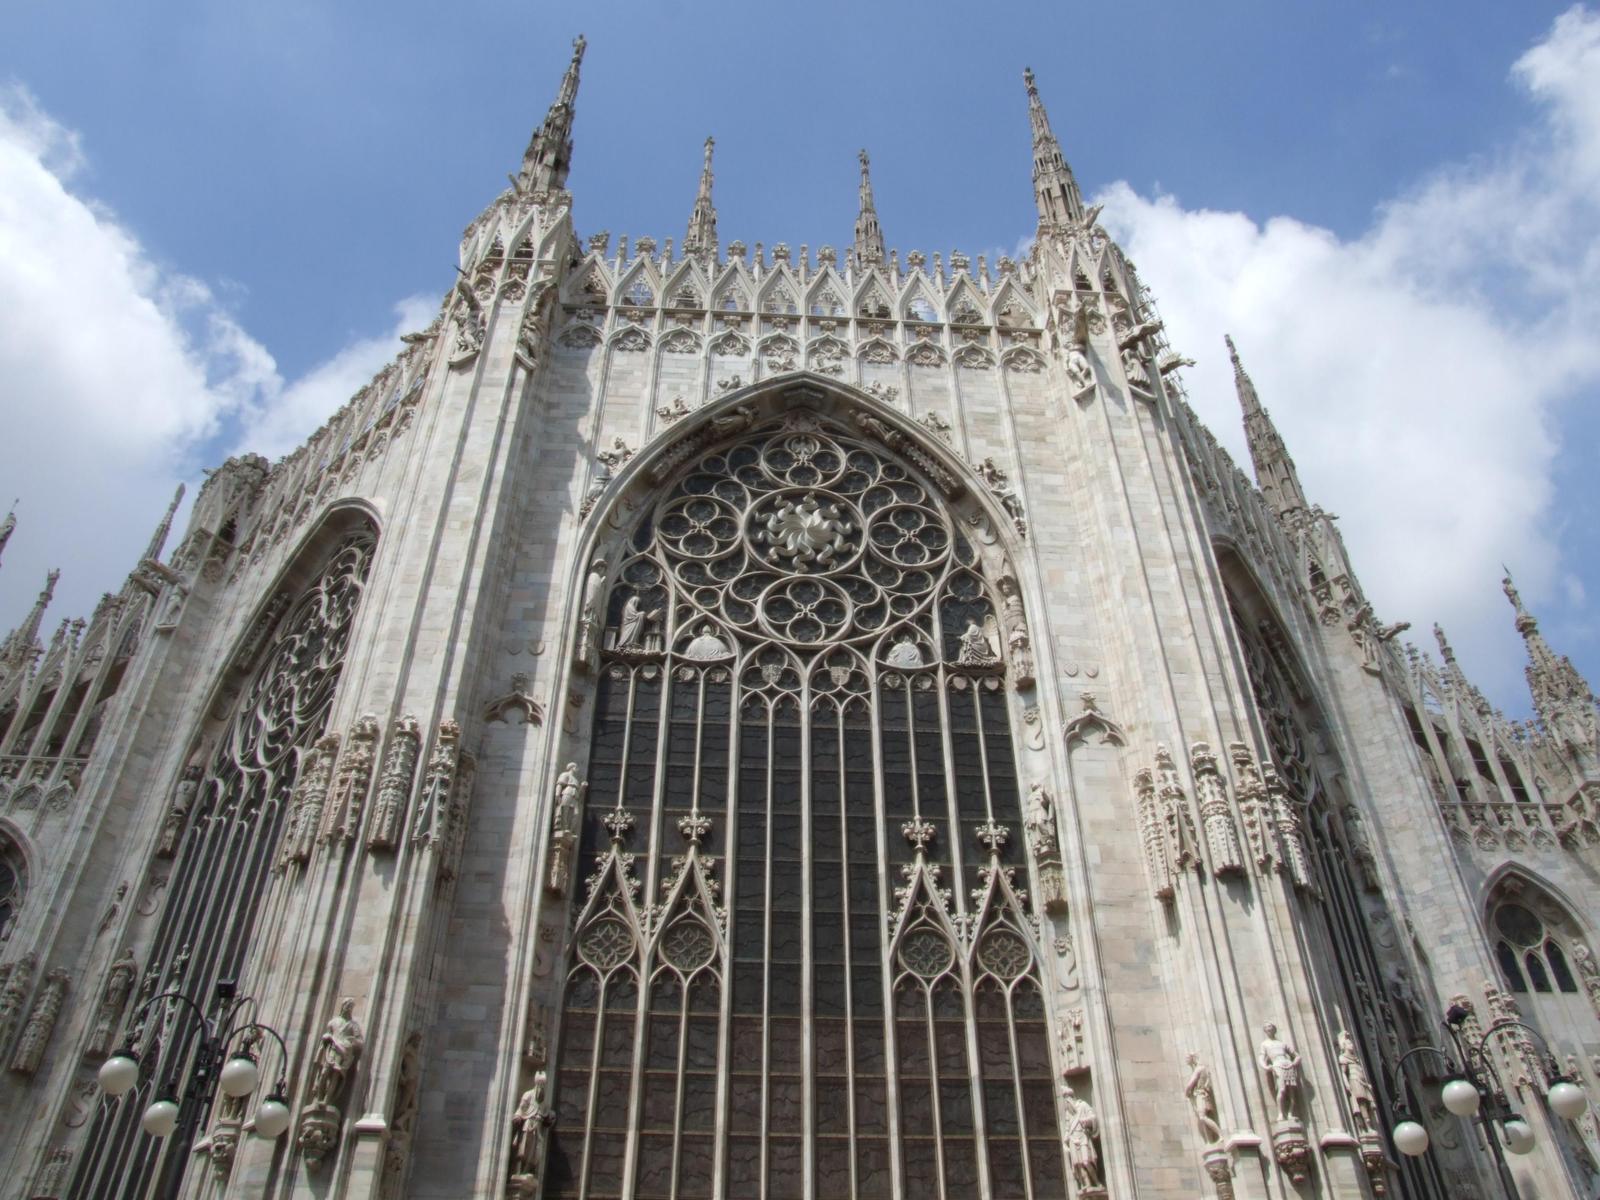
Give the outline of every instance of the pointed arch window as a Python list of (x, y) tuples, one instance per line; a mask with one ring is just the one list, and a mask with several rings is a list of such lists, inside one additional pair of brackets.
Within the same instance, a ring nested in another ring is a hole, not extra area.
[[(1491, 927), (1497, 937), (1496, 956), (1508, 989), (1516, 993), (1577, 993), (1579, 988), (1557, 932), (1529, 906), (1514, 900), (1503, 900), (1493, 911)], [(1546, 901), (1544, 905), (1554, 912), (1553, 902)]]
[(731, 445), (699, 454), (644, 512), (613, 571), (599, 669), (582, 845), (588, 883), (579, 892), (554, 1068), (556, 1113), (544, 1189), (545, 1199), (632, 1200), (971, 1197), (1039, 1200), (1065, 1191), (1037, 937), (1023, 877), (1021, 814), (1007, 690), (987, 565), (938, 487), (859, 432), (797, 407)]
[(26, 869), (21, 854), (9, 839), (0, 835), (0, 944), (8, 940), (22, 907), (27, 885)]

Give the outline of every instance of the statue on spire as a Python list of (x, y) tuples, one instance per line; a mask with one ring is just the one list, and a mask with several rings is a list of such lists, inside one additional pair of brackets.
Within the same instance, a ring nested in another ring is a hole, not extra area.
[(860, 206), (855, 226), (854, 255), (856, 263), (863, 268), (882, 264), (885, 259), (884, 239), (876, 212), (869, 171), (870, 163), (868, 152), (864, 148), (859, 151), (860, 175), (859, 194)]
[(573, 53), (554, 102), (551, 106), (543, 123), (535, 132), (525, 153), (520, 170), (513, 182), (519, 192), (543, 193), (561, 190), (565, 185), (573, 153), (572, 130), (581, 63), (587, 40), (580, 34), (573, 42)]
[(1292, 459), (1281, 436), (1260, 401), (1253, 383), (1243, 366), (1230, 334), (1225, 340), (1234, 370), (1236, 389), (1243, 413), (1245, 432), (1258, 487), (1279, 518), (1284, 519), (1303, 513), (1309, 508)]
[(0, 525), (0, 554), (2, 554), (16, 526), (15, 502), (4, 520)]
[(713, 166), (714, 137), (705, 138), (703, 164), (697, 196), (689, 221), (687, 231), (682, 245), (685, 255), (715, 258), (718, 249), (717, 234), (717, 217), (712, 196), (714, 179)]
[(42, 649), (38, 638), (44, 613), (52, 599), (60, 574), (58, 567), (48, 572), (46, 585), (37, 598), (27, 617), (0, 645), (0, 670), (7, 674), (27, 668)]
[(1081, 193), (1053, 132), (1039, 94), (1031, 68), (1024, 68), (1024, 79), (1027, 90), (1033, 145), (1033, 179), (1041, 231), (1066, 232), (1085, 225), (1085, 212)]
[(1590, 686), (1567, 656), (1556, 654), (1540, 633), (1537, 621), (1526, 607), (1508, 569), (1502, 581), (1503, 589), (1515, 612), (1515, 627), (1524, 640), (1529, 660), (1525, 672), (1534, 709), (1549, 734), (1569, 747), (1593, 754), (1597, 751), (1596, 738), (1600, 731), (1600, 711)]

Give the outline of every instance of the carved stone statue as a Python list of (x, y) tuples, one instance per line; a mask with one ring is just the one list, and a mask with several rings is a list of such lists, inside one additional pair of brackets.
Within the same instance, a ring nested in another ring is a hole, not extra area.
[(1122, 362), (1130, 387), (1135, 391), (1151, 395), (1152, 389), (1150, 377), (1144, 362), (1136, 350), (1129, 348), (1122, 352)]
[(1098, 1118), (1089, 1102), (1076, 1096), (1070, 1084), (1064, 1083), (1061, 1089), (1063, 1121), (1062, 1132), (1063, 1148), (1079, 1190), (1103, 1187), (1098, 1146), (1099, 1132)]
[(1029, 843), (1036, 858), (1042, 858), (1057, 851), (1057, 836), (1051, 798), (1041, 783), (1034, 782), (1030, 787), (1024, 807), (1023, 822), (1028, 834)]
[(638, 594), (633, 594), (625, 601), (620, 620), (619, 629), (614, 648), (618, 650), (641, 650), (650, 648), (646, 645), (646, 636), (653, 624), (660, 619), (660, 609), (646, 610)]
[(697, 661), (718, 661), (729, 656), (731, 652), (726, 642), (714, 632), (710, 624), (702, 624), (684, 650), (684, 658)]
[(524, 1092), (512, 1116), (512, 1175), (538, 1177), (541, 1168), (545, 1127), (553, 1121), (553, 1114), (548, 1110), (545, 1099), (547, 1081), (545, 1071), (535, 1073), (533, 1085)]
[(34, 1001), (33, 1006), (10, 1063), (10, 1069), (19, 1074), (32, 1075), (39, 1067), (59, 1017), (71, 978), (65, 970), (59, 968), (49, 972)]
[(1356, 1134), (1377, 1134), (1377, 1108), (1375, 1095), (1370, 1080), (1353, 1036), (1347, 1031), (1341, 1031), (1337, 1038), (1339, 1068), (1349, 1102)]
[(586, 785), (578, 778), (576, 762), (569, 762), (556, 780), (547, 889), (557, 896), (565, 894), (577, 848), (581, 817), (581, 799)]
[(1265, 1036), (1259, 1048), (1258, 1061), (1261, 1068), (1268, 1076), (1277, 1104), (1279, 1121), (1296, 1120), (1294, 1111), (1298, 1103), (1300, 1088), (1301, 1058), (1288, 1041), (1279, 1038), (1276, 1025), (1269, 1022), (1262, 1028)]
[(130, 947), (110, 965), (97, 1012), (94, 1026), (86, 1051), (87, 1058), (101, 1058), (109, 1053), (116, 1028), (138, 978), (138, 964)]
[(203, 771), (199, 765), (192, 765), (185, 768), (173, 796), (165, 817), (157, 852), (158, 856), (169, 858), (175, 854), (196, 795)]
[(321, 1038), (311, 1083), (310, 1096), (314, 1103), (332, 1106), (336, 1105), (349, 1075), (364, 1048), (363, 1029), (353, 1016), (355, 1000), (347, 997), (340, 1001), (336, 1016), (330, 1020)]
[(580, 615), (578, 644), (575, 656), (577, 663), (583, 667), (592, 663), (598, 644), (598, 639), (601, 626), (601, 605), (608, 568), (605, 558), (597, 557), (591, 563), (585, 580)]
[(1092, 367), (1087, 357), (1078, 345), (1074, 344), (1068, 347), (1065, 368), (1075, 398), (1081, 397), (1093, 389), (1094, 381)]
[(994, 664), (997, 660), (987, 636), (984, 631), (977, 622), (969, 620), (965, 631), (960, 635), (957, 661), (958, 665), (975, 666), (986, 666)]
[(1343, 811), (1345, 833), (1349, 843), (1350, 853), (1357, 863), (1365, 891), (1374, 892), (1381, 890), (1375, 855), (1367, 836), (1363, 819), (1357, 809), (1352, 805), (1347, 804)]
[(1221, 1140), (1222, 1134), (1218, 1120), (1211, 1074), (1208, 1067), (1200, 1063), (1196, 1052), (1190, 1052), (1186, 1057), (1186, 1064), (1192, 1069), (1184, 1090), (1194, 1115), (1198, 1132), (1206, 1145), (1213, 1145)]

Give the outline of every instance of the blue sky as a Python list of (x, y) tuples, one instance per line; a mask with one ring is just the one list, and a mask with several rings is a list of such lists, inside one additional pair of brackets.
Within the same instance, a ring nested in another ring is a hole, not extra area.
[(120, 581), (172, 484), (239, 447), (284, 451), (312, 430), (392, 352), (394, 335), (425, 321), (452, 277), (457, 233), (502, 186), (549, 101), (576, 31), (588, 35), (572, 186), (579, 231), (681, 238), (706, 134), (717, 136), (717, 201), (724, 242), (849, 243), (858, 146), (868, 146), (886, 239), (903, 251), (1014, 252), (1033, 226), (1022, 68), (1031, 65), (1084, 191), (1107, 198), (1106, 222), (1139, 262), (1181, 349), (1201, 361), (1188, 380), (1193, 401), (1231, 447), (1239, 444), (1219, 332), (1231, 328), (1316, 497), (1342, 515), (1358, 568), (1384, 619), (1446, 622), (1466, 664), (1499, 704), (1521, 711), (1520, 650), (1498, 591), (1498, 562), (1509, 560), (1554, 642), (1600, 679), (1600, 643), (1588, 599), (1600, 585), (1592, 456), (1600, 382), (1590, 285), (1600, 280), (1600, 83), (1600, 14), (1559, 4), (1015, 4), (971, 5), (524, 4), (97, 4), (57, 0), (11, 7), (0, 58), (0, 303), (27, 311), (0, 332), (0, 417), (22, 433), (0, 452), (0, 489), (22, 494), (21, 524), (0, 568), (0, 629), (26, 609), (46, 565), (64, 567), (59, 618)]

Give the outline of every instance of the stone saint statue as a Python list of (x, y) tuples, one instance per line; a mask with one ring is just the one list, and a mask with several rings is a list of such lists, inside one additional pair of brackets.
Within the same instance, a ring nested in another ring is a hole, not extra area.
[(1196, 1053), (1190, 1051), (1185, 1060), (1191, 1068), (1191, 1074), (1185, 1086), (1184, 1093), (1190, 1103), (1200, 1135), (1207, 1145), (1214, 1145), (1222, 1139), (1222, 1131), (1216, 1118), (1217, 1112), (1210, 1069), (1200, 1063)]
[(1287, 1121), (1295, 1119), (1293, 1111), (1299, 1099), (1301, 1059), (1290, 1043), (1279, 1038), (1276, 1025), (1269, 1022), (1264, 1027), (1265, 1037), (1260, 1046), (1258, 1059), (1261, 1069), (1267, 1073), (1278, 1107), (1278, 1121)]
[[(582, 783), (578, 776), (576, 762), (569, 762), (556, 780), (555, 791), (556, 806), (558, 814), (570, 811), (576, 811), (582, 793)], [(557, 823), (562, 823), (559, 815)]]
[(310, 1096), (313, 1103), (334, 1106), (364, 1046), (364, 1037), (361, 1025), (353, 1018), (354, 998), (345, 997), (340, 1001), (337, 1014), (329, 1023), (321, 1039), (311, 1082)]
[(1096, 1143), (1098, 1139), (1098, 1118), (1090, 1104), (1085, 1100), (1076, 1096), (1070, 1084), (1063, 1084), (1061, 1091), (1064, 1120), (1062, 1136), (1064, 1149), (1078, 1188), (1082, 1189), (1102, 1186), (1100, 1158)]
[(974, 621), (969, 621), (965, 631), (959, 636), (958, 665), (986, 665), (994, 662), (995, 658), (988, 639), (981, 627)]
[(89, 1056), (103, 1056), (109, 1053), (115, 1029), (138, 977), (138, 964), (130, 947), (109, 967), (88, 1049)]
[(1057, 842), (1049, 794), (1040, 783), (1035, 782), (1030, 787), (1024, 808), (1023, 821), (1029, 837), (1029, 843), (1037, 858), (1055, 851)]
[(1066, 363), (1066, 371), (1075, 396), (1080, 395), (1090, 389), (1094, 382), (1093, 372), (1089, 360), (1078, 346), (1074, 345), (1068, 348)]
[(646, 611), (642, 602), (636, 594), (629, 596), (624, 605), (620, 621), (619, 632), (615, 645), (616, 649), (643, 649), (645, 637), (648, 627), (659, 615), (659, 610)]
[(552, 1121), (552, 1115), (545, 1106), (546, 1072), (540, 1071), (535, 1074), (533, 1085), (523, 1093), (511, 1119), (512, 1135), (512, 1175), (537, 1176), (542, 1163), (543, 1135), (544, 1127)]
[(1348, 1031), (1341, 1031), (1337, 1037), (1339, 1069), (1350, 1104), (1356, 1134), (1377, 1134), (1377, 1106), (1370, 1080), (1353, 1036)]

